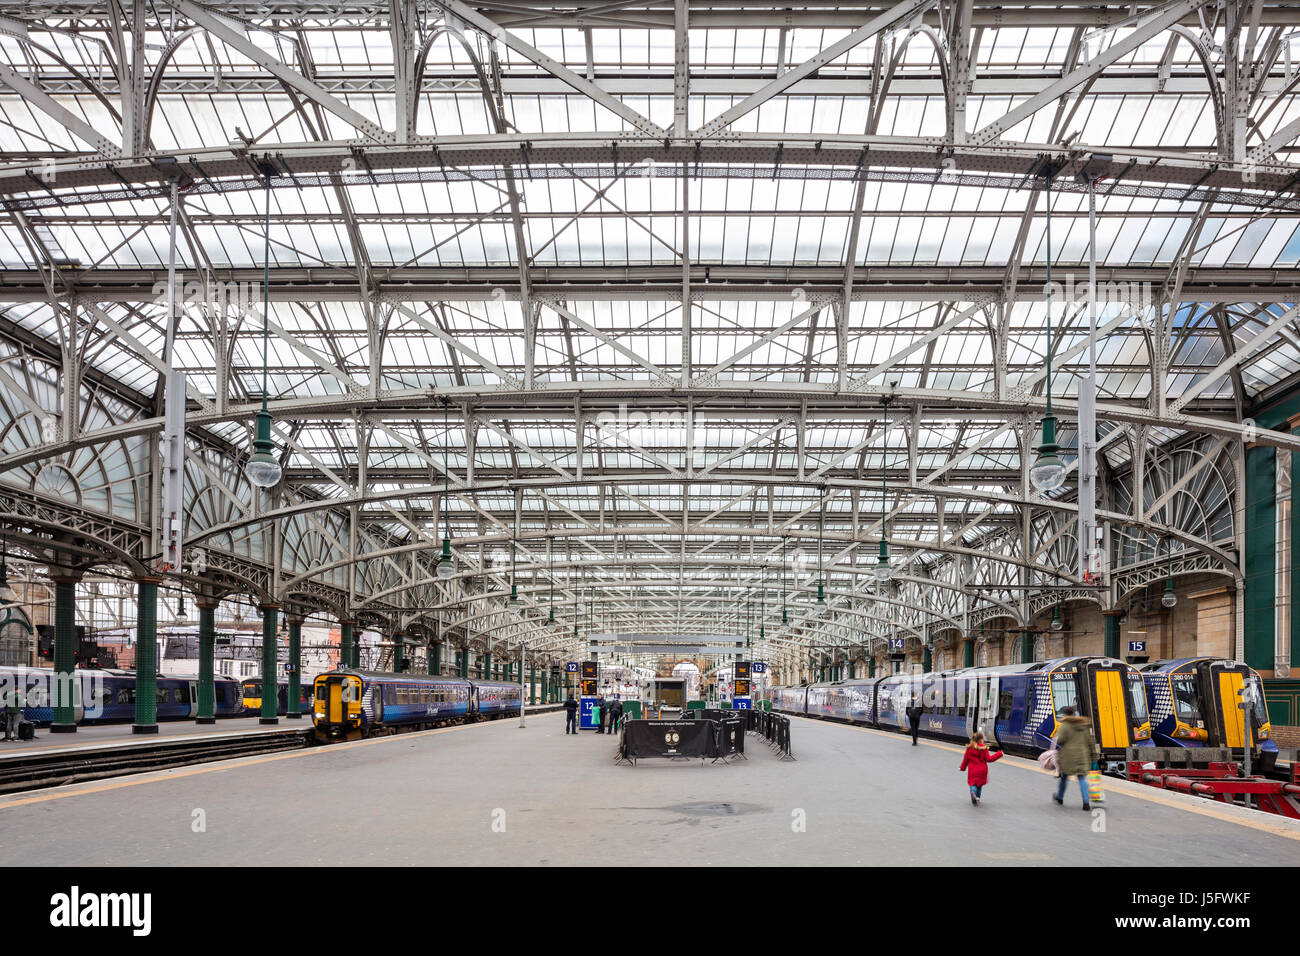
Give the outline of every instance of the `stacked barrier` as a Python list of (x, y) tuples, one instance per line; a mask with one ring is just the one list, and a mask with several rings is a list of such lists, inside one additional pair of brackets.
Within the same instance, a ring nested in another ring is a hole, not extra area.
[(790, 719), (786, 716), (773, 712), (758, 710), (749, 710), (741, 712), (747, 715), (747, 730), (765, 738), (768, 742), (771, 749), (783, 759), (794, 759), (791, 748)]

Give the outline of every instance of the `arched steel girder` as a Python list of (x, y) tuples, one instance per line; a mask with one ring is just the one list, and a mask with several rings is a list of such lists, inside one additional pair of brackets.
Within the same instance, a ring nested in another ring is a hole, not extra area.
[[(691, 402), (720, 402), (787, 401), (790, 409), (771, 408), (772, 414), (791, 411), (807, 400), (809, 413), (821, 414), (820, 402), (832, 413), (842, 411), (845, 402), (855, 402), (865, 409), (878, 401), (884, 390), (874, 387), (839, 392), (821, 383), (781, 382), (718, 382), (686, 388), (657, 381), (606, 380), (590, 382), (539, 382), (532, 390), (510, 387), (450, 386), (434, 394), (424, 389), (393, 390), (376, 398), (355, 394), (272, 400), (268, 406), (277, 420), (337, 419), (358, 416), (399, 416), (414, 409), (429, 411), (432, 397), (446, 397), (458, 404), (506, 414), (511, 407), (547, 408), (550, 403), (558, 414), (571, 414), (574, 399), (607, 404), (609, 408), (641, 399), (675, 403), (683, 409)], [(901, 386), (889, 389), (893, 407), (949, 417), (1041, 417), (1047, 408), (1044, 395), (998, 396), (991, 393)], [(1098, 402), (1098, 421), (1151, 426), (1225, 437), (1300, 452), (1300, 435), (1209, 417), (1186, 414), (1160, 414), (1142, 406)], [(0, 458), (0, 473), (80, 448), (162, 431), (162, 417), (144, 418), (79, 434), (69, 440), (35, 446)], [(252, 422), (261, 409), (260, 402), (228, 406), (224, 412), (200, 410), (187, 414), (187, 425), (195, 429), (227, 422)], [(1079, 405), (1073, 398), (1053, 396), (1052, 405), (1059, 419), (1076, 419)]]
[[(430, 485), (349, 498), (310, 502), (215, 527), (191, 537), (190, 544), (197, 544), (212, 535), (228, 533), (241, 527), (315, 510), (441, 494), (441, 486)], [(714, 476), (692, 479), (656, 473), (647, 475), (617, 477), (621, 487), (648, 484), (736, 483), (785, 487), (818, 487), (875, 490), (877, 483), (854, 479), (832, 479), (800, 482), (768, 475)], [(1026, 558), (943, 543), (885, 537), (891, 546), (984, 558), (1056, 576), (1066, 583), (1080, 584), (1071, 574), (1045, 567)], [(989, 492), (974, 492), (955, 486), (930, 486), (905, 482), (901, 486), (921, 494), (975, 500), (1077, 514), (1077, 503), (1044, 499), (1012, 499)], [(519, 541), (572, 538), (640, 537), (684, 532), (679, 525), (663, 524), (600, 531), (583, 527), (526, 531), (513, 536)], [(1236, 568), (1231, 556), (1211, 543), (1180, 530), (1112, 512), (1098, 510), (1099, 520), (1146, 529), (1176, 539), (1196, 550), (1213, 555), (1227, 567)], [(721, 537), (816, 540), (817, 532), (801, 529), (767, 529), (763, 527), (707, 524), (685, 529), (685, 533), (706, 533)], [(584, 479), (551, 478), (478, 482), (461, 488), (457, 493), (475, 493), (504, 490), (598, 485), (607, 483), (584, 475)], [(431, 538), (356, 556), (358, 561), (435, 548), (438, 542)], [(496, 534), (460, 536), (453, 543), (459, 548), (509, 544), (513, 534), (505, 531)], [(352, 564), (355, 560), (346, 558), (313, 569), (284, 582), (286, 587)], [(878, 543), (880, 536), (823, 531), (822, 537), (828, 541), (857, 544)], [(457, 573), (456, 578), (481, 574), (482, 569)], [(541, 563), (520, 565), (526, 570), (541, 569)]]
[[(901, 599), (872, 596), (866, 597), (851, 591), (826, 588), (828, 598), (855, 598), (907, 608), (914, 607)], [(509, 611), (499, 603), (447, 623), (446, 628), (462, 627), (491, 614)], [(579, 603), (579, 618), (584, 607), (625, 605), (637, 599), (631, 597), (625, 598), (607, 593), (600, 597)], [(442, 608), (485, 601), (500, 601), (505, 595), (490, 592), (465, 596), (461, 601), (439, 606)], [(693, 604), (721, 602), (734, 605), (734, 598), (727, 595), (697, 595), (691, 599)], [(863, 612), (861, 616), (917, 633), (922, 633), (914, 626)], [(534, 587), (519, 587), (518, 592), (521, 597), (545, 594), (548, 589), (541, 585)], [(542, 603), (534, 601), (519, 611), (529, 610), (544, 614), (548, 607)], [(645, 614), (647, 610), (627, 605), (618, 613), (634, 616)], [(926, 613), (957, 627), (957, 620), (928, 610)], [(665, 611), (664, 617), (673, 617), (674, 613)], [(669, 588), (674, 585), (665, 581), (664, 587)], [(768, 619), (765, 615), (760, 622), (765, 624)], [(773, 606), (773, 612), (779, 611), (779, 606)], [(773, 613), (773, 619), (780, 616)]]
[[(724, 589), (754, 591), (762, 587), (758, 582), (716, 579), (691, 579), (683, 581), (624, 582), (590, 579), (579, 585), (567, 579), (561, 590), (583, 590), (604, 591), (609, 597), (601, 599), (609, 602), (638, 600), (634, 595), (619, 598), (613, 594), (615, 590), (686, 589), (713, 590)], [(480, 592), (444, 600), (429, 606), (426, 610), (436, 613), (468, 603), (503, 597), (500, 592)], [(906, 575), (895, 575), (893, 580), (922, 586), (965, 593), (967, 587), (940, 580)], [(357, 603), (356, 608), (364, 608), (373, 600), (381, 600), (412, 589), (437, 584), (441, 579), (432, 577), (410, 582)], [(903, 607), (914, 607), (905, 601), (872, 594), (864, 596), (858, 592), (827, 588), (827, 593), (882, 602)], [(698, 566), (753, 568), (755, 564), (738, 558), (720, 558), (712, 561), (700, 560)], [(828, 574), (870, 575), (869, 567), (833, 566), (826, 569)], [(652, 567), (668, 563), (650, 558), (621, 561), (619, 567)], [(542, 594), (551, 592), (550, 585), (530, 584), (518, 588), (519, 594)], [(960, 627), (958, 620), (934, 609), (922, 609), (923, 613), (935, 619)], [(795, 583), (790, 586), (786, 597), (813, 592), (813, 585)], [(591, 567), (580, 562), (564, 561), (553, 566), (558, 570)], [(980, 601), (1016, 613), (1011, 606), (987, 596), (982, 596)], [(558, 601), (553, 605), (562, 613), (573, 605), (571, 601)], [(775, 581), (766, 590), (776, 593), (781, 587)], [(780, 603), (774, 598), (771, 605), (774, 615)], [(539, 610), (547, 610), (539, 602), (536, 606)]]
[[(900, 548), (917, 548), (990, 560), (1053, 575), (1068, 584), (1079, 584), (1068, 574), (1043, 567), (1033, 561), (1014, 556), (949, 545), (944, 548), (903, 539), (885, 538), (891, 545)], [(624, 538), (634, 536), (626, 530), (612, 529), (601, 532), (582, 528), (533, 532), (516, 536), (518, 541), (548, 538)], [(620, 567), (680, 565), (681, 559), (648, 557), (643, 559), (620, 558), (602, 555), (603, 567)], [(437, 583), (438, 579), (430, 575), (371, 595), (355, 606), (360, 607), (418, 587)], [(707, 530), (718, 537), (734, 537), (738, 539), (778, 537), (767, 530), (748, 527), (722, 529), (714, 527)], [(431, 539), (359, 556), (360, 561), (418, 550), (434, 551), (438, 543)], [(559, 569), (592, 567), (592, 562), (566, 561), (560, 562), (538, 561), (516, 564), (516, 570), (546, 572), (550, 566)], [(826, 541), (852, 547), (877, 544), (880, 538), (858, 536), (837, 532), (824, 532), (821, 537)], [(461, 538), (456, 542), (461, 548), (484, 544), (509, 544), (512, 535), (499, 534)], [(733, 566), (754, 568), (756, 573), (760, 563), (720, 557), (701, 558), (698, 563), (703, 566)], [(487, 575), (504, 576), (506, 571), (476, 566), (470, 570), (458, 571), (450, 580), (477, 578)], [(869, 566), (837, 565), (826, 567), (827, 574), (870, 574)], [(287, 588), (328, 570), (331, 566), (323, 566), (287, 581), (283, 586)], [(813, 542), (819, 537), (815, 531), (788, 532), (789, 538)], [(679, 529), (663, 527), (649, 529), (657, 533), (680, 533)], [(566, 581), (560, 587), (575, 587), (571, 581)], [(345, 565), (354, 563), (346, 559), (334, 565)], [(757, 587), (751, 582), (742, 586)], [(931, 579), (915, 578), (927, 582)]]
[[(1154, 150), (1125, 148), (1120, 156), (1114, 147), (1073, 144), (1067, 151), (1056, 144), (1000, 141), (985, 145), (970, 143), (945, 144), (942, 138), (783, 132), (779, 135), (728, 130), (724, 137), (654, 137), (638, 132), (484, 133), (447, 137), (414, 136), (406, 143), (307, 142), (274, 144), (300, 180), (340, 173), (359, 151), (378, 178), (395, 171), (443, 166), (454, 170), (517, 165), (525, 145), (533, 168), (614, 163), (611, 143), (617, 143), (619, 166), (653, 161), (664, 168), (701, 163), (720, 167), (764, 165), (775, 169), (778, 153), (782, 167), (812, 166), (861, 168), (864, 148), (870, 152), (870, 167), (996, 175), (1008, 189), (1018, 189), (1044, 155), (1061, 155), (1069, 161), (1058, 178), (1060, 191), (1087, 191), (1073, 183), (1074, 173), (1095, 154), (1113, 157), (1099, 169), (1101, 179), (1224, 190), (1222, 201), (1231, 202), (1236, 191), (1257, 200), (1261, 191), (1271, 196), (1290, 187), (1296, 165), (1273, 160), (1253, 165)], [(101, 157), (79, 156), (55, 161), (56, 182), (73, 186), (122, 186), (122, 179), (146, 187), (163, 183), (164, 174), (145, 157), (125, 157), (106, 164)], [(197, 181), (222, 181), (225, 189), (263, 188), (249, 168), (245, 152), (224, 145), (176, 151), (181, 166)], [(0, 170), (0, 195), (44, 194), (19, 167)], [(84, 201), (100, 199), (92, 193)]]

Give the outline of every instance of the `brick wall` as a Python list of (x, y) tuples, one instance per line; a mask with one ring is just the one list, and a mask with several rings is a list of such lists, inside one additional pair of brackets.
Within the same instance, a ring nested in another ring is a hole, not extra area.
[(1272, 738), (1279, 748), (1300, 748), (1300, 727), (1293, 727), (1272, 725)]

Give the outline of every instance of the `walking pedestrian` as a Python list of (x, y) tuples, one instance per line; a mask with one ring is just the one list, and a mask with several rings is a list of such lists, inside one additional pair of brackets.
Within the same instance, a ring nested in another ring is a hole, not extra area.
[(924, 707), (917, 699), (915, 695), (912, 695), (908, 706), (905, 711), (907, 717), (909, 721), (913, 747), (917, 745), (921, 719), (924, 712)]
[(577, 718), (578, 704), (571, 691), (567, 699), (564, 703), (566, 715), (566, 721), (565, 734), (577, 734)]
[(1058, 786), (1053, 798), (1058, 805), (1064, 805), (1064, 797), (1069, 776), (1077, 776), (1082, 800), (1082, 810), (1091, 810), (1087, 776), (1099, 755), (1091, 730), (1091, 722), (1085, 717), (1076, 714), (1073, 706), (1061, 709), (1061, 719), (1057, 734), (1059, 775)]
[(988, 781), (988, 764), (1001, 758), (1004, 753), (1000, 750), (991, 753), (985, 742), (983, 734), (978, 732), (971, 737), (959, 769), (967, 772), (971, 803), (978, 806), (982, 798), (982, 790)]

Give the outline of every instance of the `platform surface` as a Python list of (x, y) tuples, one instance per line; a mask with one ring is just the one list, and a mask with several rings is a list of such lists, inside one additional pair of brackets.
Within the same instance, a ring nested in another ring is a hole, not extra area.
[(39, 727), (32, 741), (0, 741), (0, 760), (18, 756), (139, 744), (144, 745), (225, 734), (270, 733), (310, 729), (311, 717), (305, 716), (297, 719), (280, 717), (277, 725), (262, 725), (257, 717), (221, 718), (214, 724), (198, 725), (192, 719), (159, 721), (157, 734), (134, 734), (130, 723), (119, 723), (78, 727), (74, 734), (55, 734), (47, 727)]
[(644, 759), (635, 767), (613, 763), (614, 739), (591, 732), (564, 736), (562, 714), (532, 716), (524, 730), (512, 719), (293, 751), (0, 797), (0, 828), (7, 850), (20, 859), (58, 865), (299, 865), (346, 861), (355, 864), (465, 864), (824, 865), (1098, 865), (1223, 866), (1300, 864), (1300, 823), (1127, 782), (1109, 782), (1104, 818), (1081, 812), (1077, 787), (1068, 792), (1066, 809), (1051, 802), (1054, 779), (1028, 760), (1007, 757), (993, 765), (983, 805), (971, 806), (955, 745), (924, 741), (916, 748), (903, 736), (804, 719), (791, 722), (796, 761), (780, 762), (756, 736), (747, 736), (748, 760), (726, 764)]

